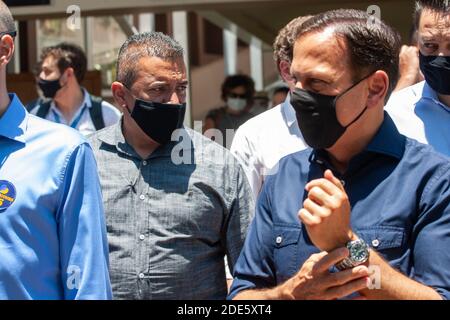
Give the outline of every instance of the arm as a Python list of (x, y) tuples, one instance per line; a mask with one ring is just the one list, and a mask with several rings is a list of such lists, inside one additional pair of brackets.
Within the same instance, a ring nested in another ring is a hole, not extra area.
[(329, 269), (348, 255), (348, 249), (341, 248), (329, 253), (324, 252), (312, 255), (304, 264), (299, 272), (293, 277), (275, 288), (258, 290), (247, 290), (242, 292), (235, 296), (235, 300), (330, 300), (337, 299), (348, 296), (355, 292), (367, 287), (369, 283), (368, 278), (369, 270), (364, 266), (359, 266), (355, 268), (336, 273), (330, 273)]
[(57, 215), (60, 248), (61, 274), (65, 299), (112, 299), (108, 267), (109, 267), (108, 248), (102, 200), (96, 164), (92, 151), (87, 144), (83, 144), (74, 150), (69, 159), (65, 170), (61, 187), (61, 198)]
[(400, 55), (399, 68), (400, 77), (398, 81), (397, 85), (394, 91), (398, 91), (405, 88), (413, 85), (421, 81), (422, 76), (420, 72), (419, 57), (419, 49), (414, 46), (407, 46), (403, 45), (401, 49)]
[(379, 288), (370, 290), (370, 289), (361, 290), (360, 294), (368, 299), (375, 300), (442, 300), (442, 298), (434, 289), (424, 285), (404, 275), (390, 266), (377, 252), (371, 250), (369, 261), (369, 266), (377, 266), (381, 276), (381, 282)]
[[(306, 190), (310, 193), (304, 203), (304, 207), (299, 212), (299, 217), (305, 225), (309, 235), (314, 244), (320, 249), (325, 250), (342, 247), (349, 241), (357, 238), (351, 229), (350, 224), (350, 205), (344, 189), (339, 180), (334, 177), (331, 171), (327, 170), (325, 174), (325, 179), (320, 179), (312, 181), (306, 186)], [(368, 265), (379, 267), (381, 278), (381, 289), (377, 290), (365, 290), (361, 292), (365, 297), (371, 299), (440, 299), (439, 294), (432, 288), (408, 278), (393, 268), (386, 262), (382, 259), (376, 251), (371, 250)], [(422, 254), (422, 256), (414, 255), (415, 265), (417, 267), (417, 260), (421, 261), (429, 267), (436, 262), (435, 258)], [(424, 251), (428, 245), (428, 250), (433, 247), (433, 242), (428, 242), (434, 238), (429, 234), (426, 238), (426, 246), (423, 247)], [(417, 249), (417, 240), (416, 244), (415, 253)], [(450, 260), (446, 260), (447, 265)]]
[(265, 183), (259, 198), (255, 216), (253, 220), (242, 251), (235, 268), (234, 279), (229, 298), (240, 299), (332, 299), (344, 297), (367, 286), (368, 269), (363, 266), (337, 273), (330, 273), (328, 269), (336, 262), (341, 260), (348, 255), (348, 250), (344, 248), (328, 254), (324, 252), (320, 254), (312, 255), (309, 260), (305, 262), (299, 273), (283, 284), (277, 286), (276, 279), (276, 267), (274, 262), (272, 237), (273, 229), (270, 200), (268, 194), (271, 187), (271, 178)]
[(256, 199), (261, 189), (263, 182), (263, 176), (256, 157), (255, 158), (256, 151), (253, 147), (249, 138), (242, 126), (236, 132), (232, 144), (230, 151), (237, 158), (241, 164), (243, 168), (253, 193), (255, 199)]

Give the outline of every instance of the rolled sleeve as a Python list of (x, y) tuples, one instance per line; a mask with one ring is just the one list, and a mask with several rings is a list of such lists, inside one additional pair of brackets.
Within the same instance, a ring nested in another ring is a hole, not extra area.
[(268, 194), (271, 184), (269, 178), (263, 187), (263, 189), (258, 199), (255, 216), (252, 222), (245, 242), (244, 247), (238, 260), (233, 274), (234, 279), (228, 299), (233, 299), (240, 291), (258, 288), (267, 288), (275, 286), (276, 282), (273, 265), (273, 249), (271, 241), (272, 229), (273, 223), (271, 217), (270, 203)]
[(57, 216), (60, 245), (61, 275), (65, 299), (91, 299), (100, 300), (112, 298), (112, 294), (109, 276), (109, 263), (105, 221), (100, 188), (96, 164), (92, 151), (87, 144), (82, 144), (73, 151), (68, 160), (62, 183), (62, 194)]

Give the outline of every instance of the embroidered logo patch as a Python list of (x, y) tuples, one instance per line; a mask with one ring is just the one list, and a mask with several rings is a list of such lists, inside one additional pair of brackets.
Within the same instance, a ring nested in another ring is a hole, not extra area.
[(0, 180), (0, 212), (4, 211), (12, 205), (16, 198), (16, 190), (13, 184), (8, 181), (2, 180)]

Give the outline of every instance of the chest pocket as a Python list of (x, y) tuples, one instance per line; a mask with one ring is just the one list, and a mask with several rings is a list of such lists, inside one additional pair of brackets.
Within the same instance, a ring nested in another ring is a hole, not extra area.
[(396, 265), (396, 260), (400, 258), (404, 253), (406, 249), (406, 245), (407, 239), (405, 229), (401, 227), (385, 226), (373, 226), (375, 227), (357, 229), (356, 234), (360, 237), (372, 248), (393, 264)]
[(294, 275), (298, 270), (298, 247), (301, 231), (299, 227), (276, 226), (275, 224), (272, 241), (274, 249), (274, 260), (276, 271), (277, 284), (282, 283)]

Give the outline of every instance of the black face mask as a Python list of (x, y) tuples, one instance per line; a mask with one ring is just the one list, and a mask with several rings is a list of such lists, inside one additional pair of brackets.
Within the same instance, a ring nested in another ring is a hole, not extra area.
[(45, 80), (40, 78), (38, 82), (38, 86), (39, 86), (43, 93), (44, 97), (52, 99), (56, 96), (57, 91), (61, 89), (62, 88), (60, 84), (60, 79), (54, 80), (48, 81), (50, 80)]
[(162, 145), (163, 145), (171, 141), (172, 134), (175, 130), (183, 127), (186, 108), (186, 104), (169, 104), (146, 101), (141, 99), (136, 99), (135, 105), (133, 111), (131, 112), (131, 116), (141, 129), (152, 139)]
[(315, 149), (326, 149), (332, 147), (350, 126), (358, 120), (364, 113), (367, 109), (367, 105), (364, 109), (351, 123), (344, 127), (338, 121), (336, 113), (336, 104), (338, 99), (373, 74), (370, 75), (362, 79), (339, 95), (335, 96), (324, 95), (296, 88), (292, 94), (291, 103), (295, 110), (299, 126), (306, 143), (311, 147)]
[(438, 93), (444, 95), (450, 95), (450, 56), (425, 56), (420, 52), (420, 68), (429, 86)]

